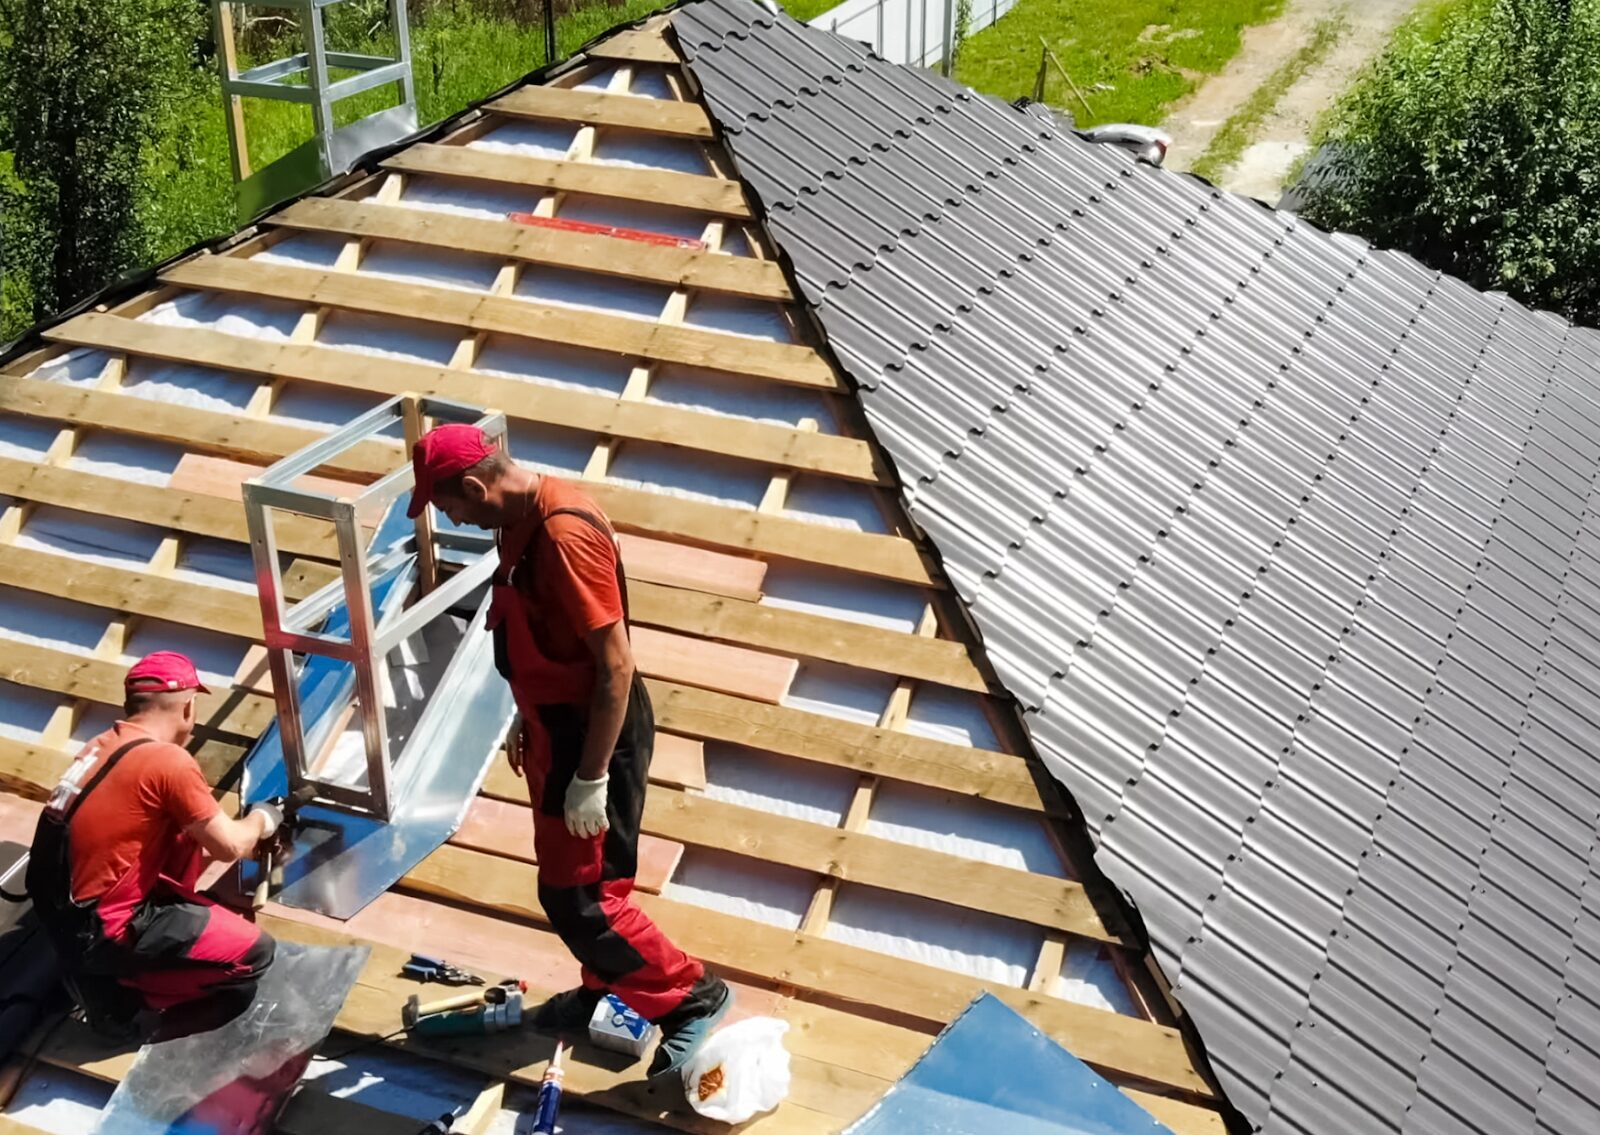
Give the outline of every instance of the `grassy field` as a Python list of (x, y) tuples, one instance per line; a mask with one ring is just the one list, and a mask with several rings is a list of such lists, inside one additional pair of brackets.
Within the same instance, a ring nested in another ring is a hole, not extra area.
[(1239, 50), (1242, 29), (1279, 15), (1284, 0), (1018, 0), (1015, 8), (994, 25), (968, 38), (957, 61), (956, 78), (977, 90), (1009, 100), (1034, 95), (1042, 56), (1041, 36), (1088, 103), (1087, 110), (1053, 65), (1047, 64), (1043, 101), (1072, 112), (1083, 127), (1112, 121), (1159, 125), (1171, 103), (1190, 91), (1201, 78), (1219, 71)]

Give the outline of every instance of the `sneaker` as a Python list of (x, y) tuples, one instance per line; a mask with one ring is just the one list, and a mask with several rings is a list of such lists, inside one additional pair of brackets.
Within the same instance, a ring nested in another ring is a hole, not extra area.
[(723, 980), (708, 972), (697, 984), (684, 1005), (656, 1022), (661, 1031), (661, 1037), (647, 1075), (652, 1078), (680, 1072), (707, 1039), (732, 1005), (733, 993)]
[(527, 1021), (530, 1026), (538, 1031), (552, 1033), (586, 1032), (593, 1013), (604, 994), (603, 990), (579, 987), (555, 995), (536, 1007)]

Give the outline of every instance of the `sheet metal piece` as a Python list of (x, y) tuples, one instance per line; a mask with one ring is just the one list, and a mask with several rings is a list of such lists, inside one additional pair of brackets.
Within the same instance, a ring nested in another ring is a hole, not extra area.
[(221, 1027), (144, 1046), (107, 1104), (98, 1129), (99, 1135), (269, 1135), (285, 1101), (295, 1088), (321, 1041), (327, 1036), (370, 951), (367, 947), (325, 947), (279, 942), (275, 961), (259, 983), (250, 1006)]
[(868, 1114), (847, 1129), (844, 1135), (997, 1135), (1172, 1135), (1169, 1128), (991, 994), (981, 994), (941, 1034), (907, 1074), (890, 1089)]
[(1079, 138), (1051, 119), (874, 57), (745, 0), (702, 0), (673, 13), (674, 31), (730, 153), (897, 469), (910, 514), (933, 540), (1045, 762), (1072, 792), (1098, 845), (1099, 865), (1139, 906), (1157, 957), (1197, 1025), (1231, 1103), (1272, 1135), (1600, 1132), (1600, 1047), (1572, 1041), (1574, 1020), (1594, 1013), (1592, 912), (1600, 885), (1600, 717), (1592, 709), (1600, 668), (1600, 333), (1474, 290), (1417, 263)]

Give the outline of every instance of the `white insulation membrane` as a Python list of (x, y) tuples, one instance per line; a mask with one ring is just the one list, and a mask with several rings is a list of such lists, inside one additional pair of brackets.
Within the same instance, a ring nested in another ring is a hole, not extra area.
[(666, 897), (790, 930), (798, 928), (817, 886), (816, 877), (807, 872), (711, 849), (686, 848), (676, 872), (661, 893)]
[(1020, 987), (1026, 983), (1043, 944), (1043, 932), (1037, 927), (943, 903), (856, 884), (846, 884), (838, 888), (824, 937), (985, 980)]
[[(1009, 920), (853, 884), (840, 887), (827, 934), (836, 940), (1012, 985), (1024, 984), (1039, 952), (1041, 931)], [(1051, 876), (1065, 874), (1059, 854), (1039, 819), (953, 795), (887, 782), (880, 785), (865, 830), (873, 836)], [(393, 208), (433, 210), (497, 221), (544, 206), (557, 219), (699, 239), (717, 217), (675, 207), (428, 176), (407, 176)], [(825, 826), (842, 824), (859, 777), (848, 770), (710, 741), (705, 746), (708, 797)], [(704, 413), (840, 432), (835, 395), (678, 365), (649, 364), (645, 400)], [(691, 847), (666, 892), (675, 898), (791, 929), (798, 926), (819, 882), (814, 874)], [(761, 603), (904, 632), (914, 631), (928, 599), (919, 588), (779, 560), (769, 565)], [(615, 483), (744, 510), (756, 509), (772, 480), (772, 466), (627, 440), (614, 446), (608, 477)], [(620, 398), (642, 360), (493, 333), (483, 340), (474, 369), (542, 386)], [(162, 541), (157, 528), (49, 507), (33, 509), (16, 542), (73, 558), (142, 569)], [(529, 264), (519, 271), (513, 298), (646, 321), (661, 319), (671, 295), (666, 286)], [(184, 293), (138, 317), (158, 325), (203, 328), (249, 340), (285, 343), (313, 306), (225, 293)], [(334, 311), (318, 327), (315, 345), (444, 368), (458, 351), (462, 330), (429, 322)], [(425, 1120), (458, 1103), (436, 1064), (414, 1077), (399, 1064), (377, 1068), (370, 1053), (357, 1062), (319, 1062), (312, 1070), (320, 1086)], [(246, 410), (265, 379), (180, 363), (133, 359), (121, 383), (128, 394), (230, 415)], [(503, 266), (495, 258), (376, 239), (367, 245), (355, 274), (485, 293)], [(896, 682), (890, 675), (804, 659), (784, 704), (868, 726), (879, 722)], [(110, 612), (0, 589), (0, 636), (81, 654), (96, 648)], [(786, 515), (864, 533), (890, 530), (876, 489), (808, 475), (792, 478)], [(72, 467), (144, 485), (166, 485), (183, 454), (176, 446), (95, 431), (86, 433), (71, 458)], [(986, 749), (1001, 748), (978, 696), (918, 682), (904, 727), (914, 734)], [(683, 316), (688, 326), (773, 342), (795, 342), (795, 325), (778, 303), (696, 293)], [(275, 387), (269, 419), (323, 429), (341, 425), (381, 401), (375, 393), (294, 380)], [(590, 160), (620, 167), (710, 173), (707, 150), (696, 141), (601, 130)], [(573, 478), (583, 472), (602, 437), (519, 419), (512, 403), (511, 452), (532, 467)], [(208, 680), (225, 684), (243, 657), (245, 643), (210, 631), (148, 621), (139, 624), (127, 650), (182, 649), (194, 656)], [(253, 567), (245, 545), (185, 536), (176, 575), (214, 586), (253, 591)], [(1102, 950), (1074, 944), (1055, 992), (1062, 996), (1129, 1011), (1128, 997)], [(510, 121), (467, 143), (476, 150), (558, 159), (568, 156), (579, 133), (572, 125)], [(35, 740), (64, 698), (0, 681), (0, 735)], [(255, 255), (270, 262), (328, 271), (338, 262), (348, 238), (292, 232)], [(108, 356), (103, 351), (74, 349), (39, 366), (35, 378), (87, 387), (106, 379)], [(0, 420), (0, 454), (38, 462), (55, 439), (59, 427), (10, 416)], [(661, 99), (676, 97), (663, 68), (636, 63), (627, 92), (612, 87), (615, 68), (589, 77), (579, 88)], [(386, 698), (392, 713), (413, 701), (429, 660), (415, 642), (391, 664)], [(109, 724), (115, 709), (98, 706), (81, 718), (73, 737), (82, 740)], [(736, 224), (725, 224), (719, 251), (734, 256), (754, 251)], [(364, 776), (358, 738), (344, 737), (336, 763)], [(586, 1121), (586, 1131), (649, 1131), (631, 1121)], [(523, 1130), (513, 1108), (497, 1119), (497, 1133)]]

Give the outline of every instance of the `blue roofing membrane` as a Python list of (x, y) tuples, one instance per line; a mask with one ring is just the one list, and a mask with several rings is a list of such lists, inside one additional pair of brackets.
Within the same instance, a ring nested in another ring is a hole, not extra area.
[(1600, 883), (1595, 882), (1600, 796), (1600, 527), (1591, 498), (1600, 461), (1600, 336), (1194, 180), (1132, 163), (1053, 124), (742, 0), (703, 0), (674, 14), (675, 32), (736, 162), (900, 472), (911, 515), (933, 538), (1046, 762), (1071, 791), (1099, 845), (1099, 863), (1142, 912), (1160, 962), (1198, 1027), (1231, 1101), (1263, 1131), (1324, 1134), (1600, 1132)]
[(847, 1135), (1171, 1135), (1171, 1130), (992, 994), (982, 993), (939, 1036), (931, 1047), (864, 1117), (845, 1131)]

